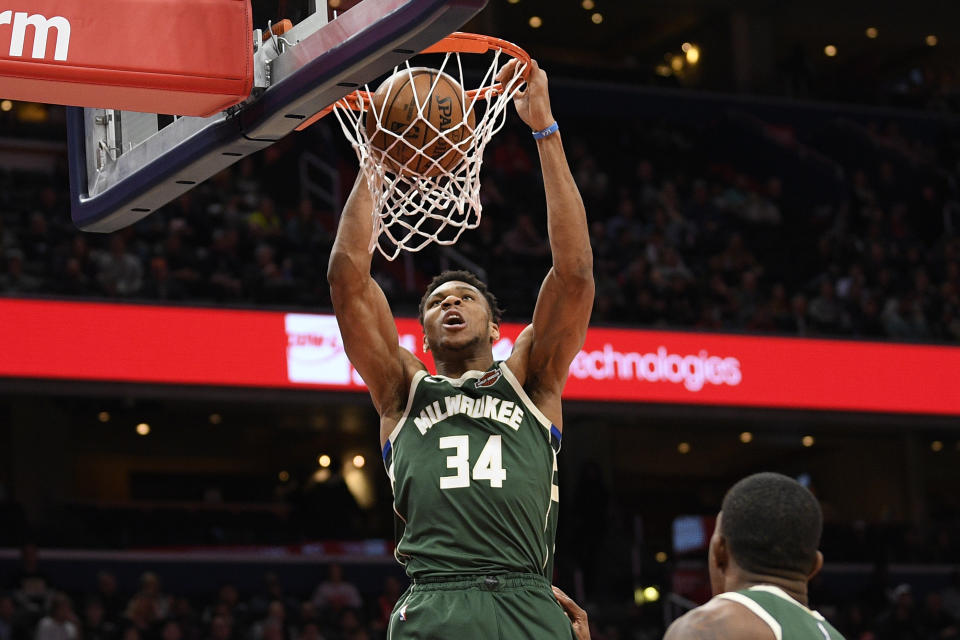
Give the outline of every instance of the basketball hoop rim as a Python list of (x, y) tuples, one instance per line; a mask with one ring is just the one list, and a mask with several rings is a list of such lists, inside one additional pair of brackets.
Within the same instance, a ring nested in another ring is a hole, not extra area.
[[(421, 51), (420, 54), (443, 53), (458, 53), (481, 54), (498, 50), (517, 60), (526, 67), (522, 75), (524, 82), (527, 77), (531, 60), (530, 55), (518, 45), (493, 36), (463, 32), (454, 32), (433, 45)], [(373, 92), (365, 90), (357, 90), (340, 100), (352, 110), (359, 111), (372, 100)], [(488, 87), (479, 89), (467, 90), (465, 95), (472, 100), (476, 97), (485, 98), (492, 94), (501, 94), (505, 88), (498, 82)]]
[(494, 50), (500, 50), (528, 65), (531, 59), (528, 53), (516, 44), (493, 36), (463, 32), (454, 32), (428, 48), (424, 49), (421, 53), (450, 53), (454, 52), (465, 53), (482, 54)]

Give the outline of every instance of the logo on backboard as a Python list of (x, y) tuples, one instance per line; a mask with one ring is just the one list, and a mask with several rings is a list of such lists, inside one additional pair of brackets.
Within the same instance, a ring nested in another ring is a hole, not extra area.
[(481, 388), (491, 387), (499, 380), (502, 374), (499, 368), (494, 370), (487, 372), (477, 380), (476, 387)]
[(24, 49), (27, 27), (33, 27), (33, 38), (32, 59), (45, 59), (47, 55), (47, 42), (49, 33), (52, 28), (56, 30), (56, 36), (53, 60), (63, 61), (67, 59), (69, 47), (71, 28), (70, 21), (61, 16), (48, 18), (40, 14), (29, 15), (25, 12), (14, 12), (10, 10), (0, 11), (0, 25), (12, 25), (9, 53), (9, 57), (24, 57)]

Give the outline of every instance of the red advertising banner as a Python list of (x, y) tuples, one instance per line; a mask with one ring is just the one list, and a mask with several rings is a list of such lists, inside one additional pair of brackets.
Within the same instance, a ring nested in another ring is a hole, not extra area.
[[(591, 328), (583, 349), (572, 363), (564, 397), (573, 400), (637, 402), (950, 415), (960, 415), (960, 347), (785, 338), (772, 338), (677, 332)], [(335, 319), (328, 315), (111, 304), (0, 299), (0, 377), (134, 382), (166, 384), (363, 391), (365, 387), (345, 356)], [(432, 361), (421, 352), (422, 335), (416, 319), (397, 319), (401, 343), (432, 367)], [(523, 325), (506, 323), (494, 351), (496, 358), (506, 358)]]
[(247, 98), (253, 85), (253, 40), (250, 0), (137, 0), (85, 0), (8, 0), (0, 6), (0, 84), (4, 98), (59, 104), (198, 116), (212, 115)]

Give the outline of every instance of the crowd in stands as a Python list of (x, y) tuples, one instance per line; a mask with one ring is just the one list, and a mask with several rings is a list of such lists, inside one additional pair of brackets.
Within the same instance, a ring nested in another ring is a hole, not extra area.
[[(799, 163), (811, 156), (832, 171), (830, 176), (813, 179), (776, 161), (768, 166), (725, 149), (730, 124), (697, 125), (657, 122), (632, 125), (610, 140), (590, 135), (592, 121), (570, 116), (564, 124), (566, 148), (588, 212), (598, 286), (594, 322), (717, 330), (955, 342), (960, 340), (960, 218), (956, 186), (957, 148), (944, 143), (940, 149), (900, 133), (896, 123), (847, 126), (846, 134), (859, 136), (853, 153), (824, 143), (786, 145), (777, 152)], [(321, 309), (330, 307), (324, 272), (339, 212), (301, 192), (296, 182), (298, 154), (316, 139), (324, 139), (330, 161), (341, 169), (341, 191), (349, 188), (353, 174), (351, 151), (329, 129), (305, 138), (293, 138), (222, 173), (132, 227), (106, 236), (78, 232), (69, 220), (65, 181), (8, 172), (0, 178), (0, 294), (77, 296), (184, 303), (217, 303)], [(483, 269), (511, 317), (528, 318), (540, 279), (550, 263), (535, 148), (516, 125), (499, 134), (487, 152), (482, 194), (485, 209), (480, 229), (466, 232), (454, 250)], [(414, 275), (399, 263), (377, 262), (376, 273), (397, 312), (414, 312), (422, 285), (446, 259), (438, 249), (416, 255)], [(768, 134), (734, 129), (745, 143)]]
[[(0, 589), (0, 640), (375, 640), (384, 638), (390, 615), (405, 586), (400, 580), (388, 575), (376, 591), (364, 594), (345, 575), (345, 570), (337, 564), (328, 565), (325, 576), (311, 592), (291, 593), (277, 574), (267, 571), (262, 588), (245, 594), (232, 584), (224, 584), (207, 598), (189, 597), (165, 589), (160, 575), (152, 571), (143, 572), (135, 584), (121, 585), (116, 573), (101, 569), (88, 586), (70, 594), (59, 589), (37, 560), (36, 549), (29, 544), (23, 548), (20, 565)], [(907, 583), (889, 584), (879, 572), (854, 589), (838, 590), (830, 581), (817, 578), (811, 584), (811, 606), (825, 614), (850, 640), (947, 640), (960, 637), (960, 571), (950, 581), (920, 589)], [(598, 640), (651, 640), (662, 636), (664, 622), (660, 602), (641, 605), (624, 603), (599, 606), (588, 600), (586, 604), (592, 611), (592, 635)]]
[(354, 584), (344, 578), (343, 568), (336, 564), (329, 565), (326, 578), (320, 581), (311, 594), (288, 594), (276, 574), (267, 572), (263, 590), (243, 598), (235, 586), (226, 583), (207, 602), (165, 592), (158, 574), (148, 571), (141, 575), (136, 589), (126, 593), (119, 585), (117, 576), (109, 571), (100, 571), (94, 584), (82, 592), (68, 593), (58, 590), (36, 561), (34, 549), (29, 546), (25, 548), (22, 567), (0, 593), (0, 640), (363, 640), (383, 638), (389, 614), (402, 591), (401, 583), (394, 577), (385, 578), (380, 592), (363, 596)]

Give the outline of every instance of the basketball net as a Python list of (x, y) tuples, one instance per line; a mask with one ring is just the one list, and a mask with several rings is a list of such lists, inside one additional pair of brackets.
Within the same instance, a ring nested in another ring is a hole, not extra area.
[[(413, 69), (408, 63), (393, 70), (387, 96), (379, 109), (373, 105), (371, 89), (367, 86), (336, 103), (334, 110), (346, 136), (357, 154), (366, 183), (374, 201), (373, 228), (368, 251), (378, 250), (389, 260), (395, 259), (402, 250), (417, 252), (430, 244), (453, 245), (466, 229), (476, 229), (481, 219), (480, 174), (484, 150), (488, 142), (505, 125), (507, 105), (523, 84), (530, 57), (515, 45), (495, 38), (456, 32), (422, 53), (445, 53), (440, 70), (457, 80), (461, 88), (462, 118), (441, 131), (423, 114), (442, 75), (436, 75), (427, 94), (419, 96), (413, 91), (417, 114), (403, 130), (392, 131), (385, 121), (393, 85), (400, 87), (408, 81), (413, 88)], [(406, 139), (407, 134), (417, 126), (428, 126), (437, 137), (427, 139), (426, 147), (444, 143), (454, 150), (444, 155), (461, 153), (462, 157), (445, 167)], [(467, 90), (461, 54), (489, 54), (492, 58), (477, 88)], [(512, 77), (496, 80), (498, 72), (514, 57), (519, 60)], [(466, 119), (473, 111), (476, 123), (471, 131)], [(387, 143), (381, 148), (370, 143), (378, 137)], [(397, 160), (409, 156), (405, 163)], [(375, 126), (368, 124), (371, 117)]]

